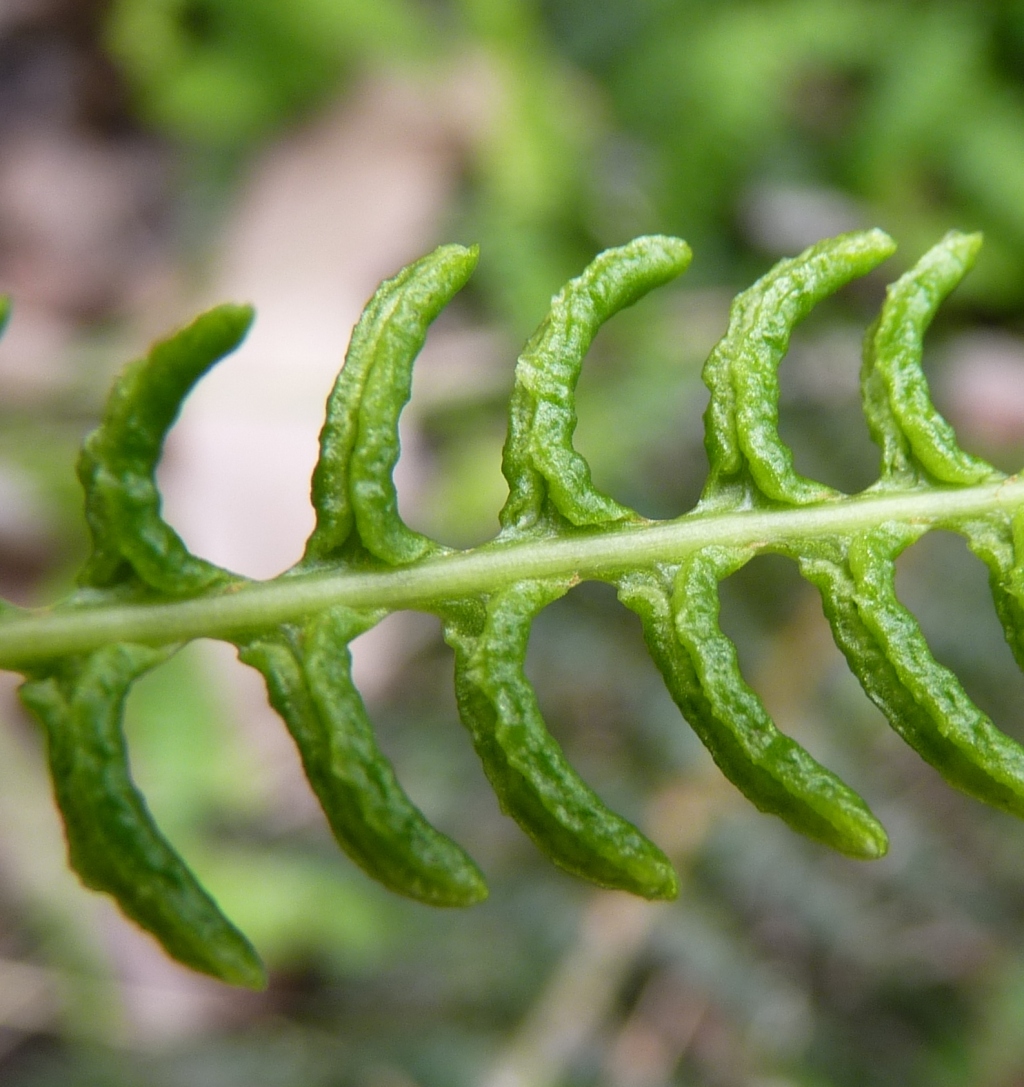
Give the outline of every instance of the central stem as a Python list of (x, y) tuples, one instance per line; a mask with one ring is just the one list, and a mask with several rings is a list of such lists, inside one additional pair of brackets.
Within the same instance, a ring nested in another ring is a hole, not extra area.
[(799, 508), (687, 514), (673, 521), (618, 526), (591, 533), (546, 539), (488, 544), (476, 549), (451, 553), (405, 568), (375, 572), (320, 573), (243, 584), (215, 594), (181, 602), (107, 605), (70, 610), (40, 609), (0, 621), (0, 668), (15, 669), (58, 656), (86, 652), (114, 642), (165, 644), (202, 637), (231, 637), (293, 621), (335, 605), (366, 609), (428, 608), (442, 600), (492, 592), (516, 581), (557, 576), (597, 579), (656, 564), (680, 561), (693, 551), (710, 546), (751, 547), (760, 550), (806, 538), (847, 535), (890, 521), (911, 522), (926, 528), (967, 517), (1024, 507), (1024, 481), (1015, 476), (997, 483), (954, 489), (933, 488), (901, 493), (867, 493), (837, 501)]

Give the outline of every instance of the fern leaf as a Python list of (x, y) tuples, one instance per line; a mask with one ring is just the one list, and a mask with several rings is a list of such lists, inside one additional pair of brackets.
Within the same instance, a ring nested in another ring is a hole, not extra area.
[(413, 364), (431, 323), (472, 274), (477, 250), (444, 245), (380, 285), (358, 323), (329, 402), (311, 491), (317, 521), (300, 564), (273, 581), (255, 584), (192, 555), (161, 516), (155, 469), (166, 433), (195, 382), (243, 338), (253, 315), (247, 307), (219, 306), (130, 365), (114, 385), (102, 423), (86, 441), (79, 468), (94, 548), (72, 597), (42, 612), (0, 607), (0, 664), (26, 674), (21, 697), (44, 724), (57, 803), (65, 822), (70, 861), (86, 885), (110, 894), (178, 960), (234, 984), (260, 985), (264, 974), (254, 950), (219, 910), (157, 828), (130, 776), (120, 717), (131, 682), (191, 637), (220, 636), (263, 675), (340, 847), (370, 874), (399, 893), (436, 905), (467, 905), (486, 897), (486, 884), (476, 864), (410, 802), (378, 744), (350, 670), (349, 643), (393, 610), (412, 607), (438, 615), (454, 652), (457, 707), (502, 807), (556, 864), (595, 883), (652, 898), (673, 898), (678, 886), (669, 861), (636, 827), (610, 810), (576, 773), (545, 725), (523, 665), (531, 626), (539, 612), (583, 578), (605, 580), (641, 619), (646, 643), (676, 703), (723, 772), (755, 806), (842, 853), (865, 859), (883, 855), (888, 837), (864, 800), (777, 728), (741, 673), (735, 647), (719, 626), (719, 582), (761, 552), (787, 554), (819, 592), (836, 642), (865, 690), (901, 737), (954, 786), (996, 807), (1024, 817), (1024, 750), (972, 704), (955, 676), (935, 660), (916, 621), (894, 595), (894, 560), (933, 527), (959, 532), (989, 571), (993, 601), (1017, 661), (1024, 664), (1024, 484), (960, 449), (951, 427), (933, 407), (921, 365), (923, 336), (938, 306), (973, 264), (981, 238), (951, 232), (893, 285), (866, 340), (861, 382), (865, 417), (882, 454), (880, 480), (853, 497), (797, 473), (778, 429), (778, 368), (793, 329), (823, 298), (879, 265), (895, 244), (876, 229), (828, 239), (777, 265), (735, 300), (727, 332), (706, 361), (708, 481), (699, 506), (671, 522), (653, 523), (594, 486), (589, 466), (574, 446), (575, 390), (585, 353), (604, 320), (685, 270), (692, 254), (682, 240), (653, 235), (603, 253), (561, 291), (517, 362), (502, 468), (510, 490), (495, 541), (469, 552), (452, 551), (403, 524), (392, 475), (399, 453), (398, 422), (410, 391)]

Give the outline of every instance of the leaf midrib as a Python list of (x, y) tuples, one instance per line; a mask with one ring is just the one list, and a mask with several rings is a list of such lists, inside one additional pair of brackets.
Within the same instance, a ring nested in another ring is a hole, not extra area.
[(912, 522), (926, 529), (959, 519), (1024, 507), (1024, 479), (1014, 476), (993, 483), (957, 488), (930, 487), (898, 492), (869, 491), (841, 499), (797, 508), (688, 513), (672, 521), (646, 522), (546, 538), (493, 542), (471, 550), (451, 552), (408, 567), (370, 572), (326, 572), (241, 583), (192, 600), (152, 604), (108, 604), (29, 610), (0, 621), (0, 668), (13, 669), (58, 656), (81, 653), (118, 641), (165, 644), (202, 637), (232, 637), (298, 619), (336, 604), (356, 608), (429, 609), (441, 601), (491, 592), (518, 580), (559, 576), (595, 578), (680, 560), (694, 551), (709, 546), (749, 547), (761, 551), (794, 541), (848, 535), (887, 522)]

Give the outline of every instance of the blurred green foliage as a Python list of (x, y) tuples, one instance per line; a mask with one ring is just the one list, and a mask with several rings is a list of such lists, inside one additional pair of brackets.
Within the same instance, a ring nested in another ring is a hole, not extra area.
[[(236, 163), (378, 66), (439, 78), (465, 56), (483, 57), (495, 89), (488, 126), (471, 147), (450, 233), (483, 246), (474, 303), (515, 341), (531, 330), (552, 291), (601, 248), (649, 230), (685, 236), (696, 255), (685, 282), (620, 316), (598, 339), (581, 383), (579, 440), (600, 485), (651, 516), (670, 516), (692, 503), (703, 479), (698, 366), (723, 327), (728, 299), (779, 255), (851, 226), (880, 225), (900, 241), (903, 266), (950, 227), (987, 232), (982, 260), (943, 312), (935, 340), (980, 321), (1020, 332), (1024, 310), (1024, 2), (995, 0), (113, 0), (104, 33), (142, 120), (199, 159), (230, 155)], [(864, 793), (892, 831), (892, 855), (870, 867), (834, 857), (751, 811), (728, 808), (678, 854), (686, 888), (624, 965), (597, 1025), (566, 1051), (547, 1087), (1013, 1087), (1024, 1075), (1024, 834), (1018, 823), (953, 794), (891, 735), (840, 664), (807, 589), (782, 560), (758, 560), (723, 587), (723, 623), (740, 645), (743, 668), (784, 727)], [(555, 976), (586, 958), (590, 892), (545, 865), (501, 815), (456, 725), (446, 650), (428, 636), (403, 661), (403, 681), (372, 708), (382, 741), (417, 800), (482, 861), (493, 887), (489, 903), (458, 916), (391, 899), (339, 858), (319, 825), (266, 826), (243, 744), (225, 727), (211, 680), (188, 656), (150, 678), (131, 705), (136, 768), (163, 824), (268, 958), (276, 978), (267, 1002), (238, 1012), (235, 1026), (153, 1052), (118, 1051), (106, 1021), (83, 1027), (86, 997), (69, 997), (62, 1023), (0, 1059), (0, 1078), (16, 1087), (152, 1084), (162, 1087), (468, 1087), (536, 1042), (530, 1023)], [(614, 806), (639, 818), (707, 793), (707, 760), (664, 693), (631, 619), (601, 587), (582, 587), (546, 611), (533, 631), (530, 664), (547, 718), (574, 761)], [(827, 305), (796, 338), (782, 425), (801, 470), (845, 488), (870, 483), (876, 460), (856, 404), (856, 338), (874, 315), (877, 283)], [(982, 572), (960, 546), (947, 539), (913, 548), (901, 565), (900, 590), (942, 658), (1011, 735), (1024, 736), (1024, 690), (985, 596)], [(433, 408), (425, 423), (440, 467), (424, 506), (428, 531), (459, 544), (489, 535), (502, 496), (497, 468), (503, 396)], [(102, 969), (65, 929), (36, 913), (11, 953), (33, 952), (80, 978)], [(824, 385), (810, 371), (832, 351), (850, 380)]]
[(285, 4), (267, 0), (114, 0), (107, 22), (108, 47), (136, 90), (141, 117), (178, 138), (211, 147), (239, 148), (266, 137), (299, 113), (319, 103), (353, 67), (417, 55), (433, 37), (424, 13), (405, 0), (306, 0)]
[[(347, 78), (376, 66), (440, 70), (471, 50), (485, 53), (498, 86), (498, 116), (474, 149), (463, 214), (464, 230), (479, 239), (490, 259), (481, 267), (483, 282), (504, 320), (527, 327), (540, 302), (594, 250), (654, 230), (686, 236), (699, 256), (693, 274), (708, 282), (731, 281), (752, 269), (751, 250), (772, 252), (817, 239), (812, 229), (877, 224), (901, 240), (906, 262), (950, 226), (987, 233), (985, 257), (959, 297), (987, 311), (1009, 312), (1024, 299), (1024, 207), (1019, 196), (1024, 167), (1024, 5), (1015, 0), (982, 3), (892, 0), (673, 0), (545, 0), (436, 0), (297, 0), (287, 5), (236, 0), (115, 0), (108, 17), (106, 41), (132, 88), (141, 117), (181, 142), (210, 151), (251, 147), (322, 102)], [(813, 210), (802, 228), (771, 197), (810, 195)]]

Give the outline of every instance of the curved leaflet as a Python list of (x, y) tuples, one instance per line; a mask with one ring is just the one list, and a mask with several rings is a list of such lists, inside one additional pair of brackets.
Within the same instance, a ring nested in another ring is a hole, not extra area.
[(392, 565), (412, 562), (437, 549), (438, 544), (406, 527), (399, 516), (392, 474), (399, 455), (398, 418), (411, 393), (412, 364), (422, 347), (430, 324), (470, 277), (478, 258), (478, 250), (447, 244), (382, 283), (366, 307), (352, 335), (345, 362), (328, 401), (325, 424), (320, 435), (320, 456), (313, 475), (312, 498), (318, 519), (306, 547), (306, 562), (327, 560), (345, 545), (355, 529), (362, 544), (373, 555)]
[[(907, 526), (890, 525), (858, 536), (849, 546), (848, 561), (854, 584), (854, 598), (861, 621), (900, 685), (913, 702), (916, 713), (889, 713), (891, 725), (954, 786), (995, 806), (1024, 817), (1024, 748), (995, 728), (991, 721), (972, 703), (953, 674), (934, 660), (916, 621), (896, 599), (894, 583), (894, 558), (920, 534)], [(858, 677), (869, 668), (859, 657), (846, 655)], [(886, 687), (896, 689), (890, 676)]]
[(152, 348), (147, 357), (126, 366), (111, 391), (101, 425), (86, 438), (78, 464), (78, 474), (85, 493), (85, 511), (93, 539), (93, 553), (79, 579), (84, 586), (105, 587), (126, 581), (126, 566), (146, 586), (167, 595), (184, 596), (229, 581), (232, 575), (190, 554), (178, 534), (160, 517), (160, 497), (154, 475), (166, 435), (178, 414), (184, 398), (212, 365), (239, 346), (254, 319), (251, 307), (223, 305), (206, 312), (188, 326)]
[(348, 642), (372, 626), (378, 617), (360, 615), (340, 607), (316, 616), (307, 626), (256, 639), (240, 647), (239, 657), (265, 676), (271, 703), (287, 724), (300, 752), (305, 772), (339, 844), (366, 872), (396, 892), (438, 906), (465, 906), (487, 898), (486, 884), (475, 864), (453, 841), (434, 829), (406, 796), (395, 776), (392, 766), (377, 745), (362, 700), (352, 682)]
[(1019, 511), (1015, 516), (995, 515), (982, 519), (962, 521), (950, 527), (965, 537), (971, 550), (984, 562), (989, 572), (989, 585), (996, 611), (1003, 627), (1005, 638), (1019, 667), (1024, 669), (1024, 595), (1021, 583), (1022, 565), (1019, 556), (1024, 555), (1024, 515)]
[(717, 585), (720, 578), (738, 569), (751, 555), (719, 550), (694, 556), (671, 577), (666, 571), (659, 575), (640, 573), (624, 576), (618, 583), (620, 600), (640, 617), (647, 646), (674, 700), (727, 778), (760, 810), (780, 817), (796, 830), (849, 855), (868, 860), (884, 855), (888, 846), (886, 833), (861, 798), (800, 746), (777, 729), (757, 697), (740, 676), (735, 647), (719, 628)]
[(20, 687), (21, 698), (45, 725), (55, 795), (66, 831), (70, 863), (88, 887), (111, 894), (129, 917), (157, 937), (171, 956), (200, 971), (230, 983), (258, 989), (265, 985), (263, 966), (247, 939), (227, 920), (181, 858), (160, 833), (130, 776), (122, 727), (123, 704), (132, 681), (165, 658), (168, 652), (141, 646), (113, 645), (84, 658), (62, 660), (47, 677), (34, 679)]
[(662, 236), (639, 237), (625, 246), (604, 252), (552, 300), (550, 312), (529, 341), (515, 367), (515, 383), (510, 404), (508, 434), (503, 453), (503, 472), (509, 485), (509, 497), (499, 519), (504, 529), (526, 529), (541, 519), (548, 505), (575, 526), (636, 519), (639, 515), (594, 488), (588, 463), (573, 448), (572, 437), (576, 427), (575, 390), (584, 357), (601, 325), (620, 310), (638, 301), (644, 294), (680, 275), (690, 265), (691, 249), (680, 239)]
[(892, 525), (850, 543), (834, 540), (827, 554), (819, 541), (814, 554), (800, 559), (801, 573), (819, 589), (835, 641), (867, 694), (884, 713), (893, 729), (952, 785), (977, 798), (1018, 815), (1024, 815), (1024, 749), (1000, 731), (970, 701), (954, 675), (935, 661), (915, 620), (895, 599), (893, 559), (914, 537)]
[(862, 376), (865, 410), (872, 436), (883, 451), (883, 477), (910, 470), (910, 459), (942, 483), (969, 484), (1000, 476), (988, 463), (961, 450), (951, 426), (934, 408), (921, 364), (924, 334), (941, 303), (974, 264), (982, 240), (980, 234), (966, 235), (951, 231), (901, 278), (887, 288), (887, 296), (880, 315), (865, 338)]
[(620, 888), (648, 898), (674, 898), (679, 890), (673, 869), (661, 851), (629, 823), (609, 810), (567, 763), (561, 749), (544, 725), (534, 692), (523, 670), (531, 621), (541, 609), (563, 595), (571, 585), (565, 581), (521, 582), (492, 596), (482, 616), (466, 612), (458, 618), (449, 616), (444, 630), (456, 656), (455, 685), (460, 714), (502, 807), (552, 860), (561, 867), (602, 886)]
[(712, 397), (705, 414), (705, 441), (711, 470), (705, 494), (708, 498), (747, 467), (757, 489), (768, 499), (800, 505), (835, 497), (834, 490), (794, 472), (792, 453), (778, 435), (778, 367), (786, 351), (793, 328), (822, 300), (853, 279), (866, 274), (895, 251), (895, 243), (881, 230), (845, 234), (816, 244), (794, 258), (780, 262), (732, 303), (729, 328), (706, 362), (703, 375)]

